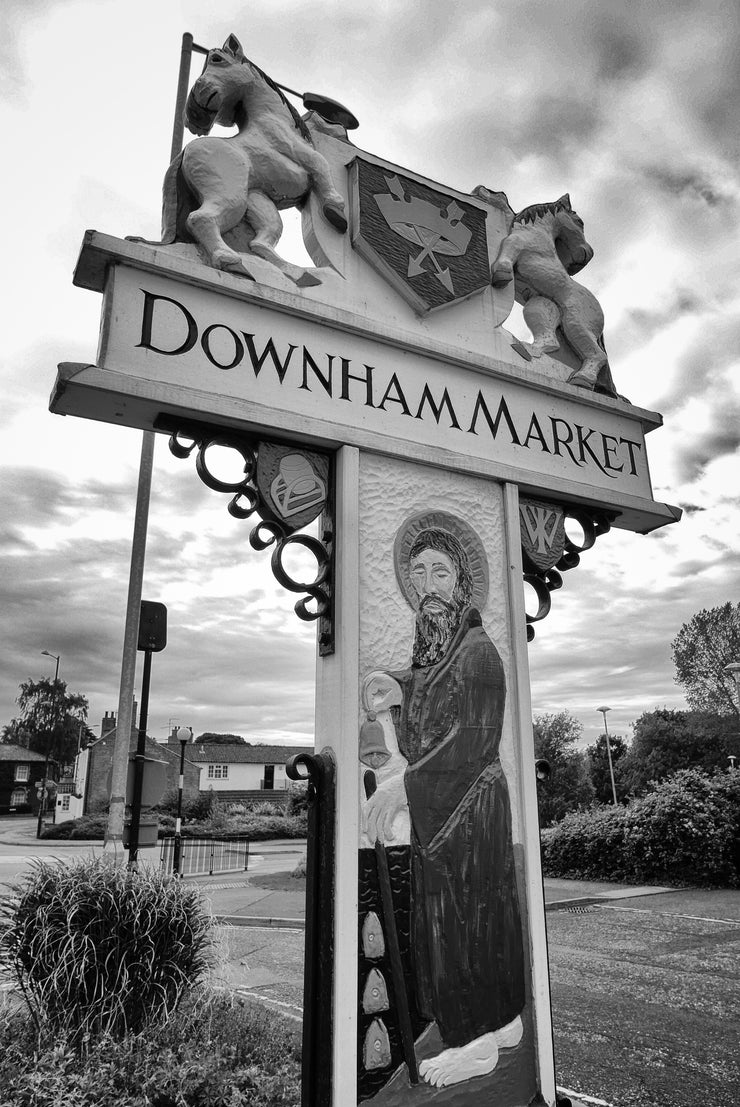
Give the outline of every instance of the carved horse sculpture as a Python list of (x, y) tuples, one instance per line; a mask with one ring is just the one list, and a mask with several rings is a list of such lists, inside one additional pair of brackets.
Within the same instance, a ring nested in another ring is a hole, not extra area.
[(270, 261), (302, 285), (319, 283), (315, 276), (280, 257), (274, 249), (283, 230), (279, 210), (302, 204), (313, 189), (318, 194), (326, 220), (341, 234), (347, 231), (343, 197), (335, 190), (326, 160), (313, 146), (309, 130), (272, 80), (244, 56), (240, 42), (231, 34), (221, 49), (209, 50), (203, 71), (190, 92), (185, 111), (187, 129), (200, 136), (208, 136), (214, 123), (238, 128), (237, 134), (229, 137), (202, 137), (188, 145), (168, 169), (164, 184), (163, 243), (195, 240), (204, 250), (211, 266), (252, 278), (240, 254), (223, 239), (228, 232), (251, 253)]
[(569, 383), (616, 396), (603, 341), (604, 316), (599, 302), (590, 291), (571, 278), (593, 258), (593, 250), (585, 239), (583, 221), (573, 209), (567, 194), (554, 202), (532, 205), (514, 217), (509, 234), (504, 240), (492, 268), (492, 285), (501, 288), (516, 277), (517, 292), (525, 303), (524, 317), (534, 337), (531, 353), (536, 357), (559, 348), (561, 344), (555, 330), (560, 326), (567, 342), (582, 363), (568, 378)]

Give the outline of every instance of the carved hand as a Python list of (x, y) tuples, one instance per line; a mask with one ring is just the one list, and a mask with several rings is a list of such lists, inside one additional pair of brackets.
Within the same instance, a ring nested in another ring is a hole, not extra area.
[(379, 783), (377, 790), (365, 805), (363, 815), (364, 830), (371, 843), (378, 841), (385, 843), (393, 840), (393, 822), (396, 816), (407, 807), (407, 800), (403, 773), (399, 773)]

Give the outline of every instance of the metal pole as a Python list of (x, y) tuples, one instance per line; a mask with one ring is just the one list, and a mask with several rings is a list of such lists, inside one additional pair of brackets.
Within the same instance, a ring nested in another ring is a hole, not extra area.
[(47, 792), (48, 767), (50, 758), (51, 745), (58, 723), (58, 677), (61, 655), (54, 655), (45, 649), (41, 654), (54, 658), (56, 663), (54, 682), (54, 703), (52, 736), (47, 744), (47, 748), (44, 765), (44, 769), (36, 832), (36, 840), (40, 839), (42, 831), (45, 811)]
[[(111, 790), (105, 847), (122, 840), (125, 812), (125, 796), (133, 707), (138, 631), (141, 602), (149, 507), (152, 479), (155, 435), (153, 431), (143, 431), (128, 592), (116, 734), (111, 772)], [(181, 150), (184, 133), (183, 114), (188, 85), (193, 45), (192, 35), (186, 32), (182, 38), (181, 51), (170, 155), (171, 162)]]
[(125, 796), (131, 738), (139, 624), (146, 545), (146, 537), (153, 466), (154, 432), (143, 432), (129, 580), (117, 722), (111, 770), (111, 789), (106, 841), (106, 847), (122, 841), (125, 811)]
[(141, 807), (146, 747), (146, 729), (148, 718), (148, 708), (151, 668), (152, 650), (145, 650), (142, 682), (140, 720), (136, 753), (134, 763), (134, 775), (128, 861), (129, 868), (135, 868), (137, 864), (139, 844), (139, 836), (141, 816)]
[(614, 806), (618, 805), (614, 774), (609, 735), (607, 726), (606, 713), (611, 709), (608, 707), (603, 707), (596, 709), (603, 715), (605, 736), (609, 767)]
[(174, 875), (180, 875), (181, 837), (181, 824), (182, 806), (184, 782), (184, 772), (185, 750), (187, 742), (187, 738), (180, 738), (180, 759), (178, 789), (177, 811), (173, 852), (173, 866), (172, 870)]

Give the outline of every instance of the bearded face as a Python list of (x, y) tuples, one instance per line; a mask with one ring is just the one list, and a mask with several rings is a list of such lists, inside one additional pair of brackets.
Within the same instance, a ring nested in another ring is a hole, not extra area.
[(427, 547), (412, 559), (410, 566), (411, 580), (419, 598), (412, 661), (413, 667), (426, 667), (436, 663), (443, 658), (459, 625), (462, 607), (456, 595), (457, 573), (451, 558), (444, 552)]

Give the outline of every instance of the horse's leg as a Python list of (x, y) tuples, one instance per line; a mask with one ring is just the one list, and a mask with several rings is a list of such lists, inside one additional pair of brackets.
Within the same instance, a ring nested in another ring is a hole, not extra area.
[(603, 329), (603, 315), (597, 301), (590, 296), (571, 299), (569, 303), (562, 305), (562, 330), (569, 344), (582, 361), (581, 366), (568, 378), (568, 382), (593, 389), (596, 385), (599, 373), (608, 362), (605, 351), (598, 341)]
[(183, 153), (183, 171), (190, 187), (201, 200), (200, 206), (187, 217), (187, 228), (195, 240), (204, 248), (212, 266), (237, 273), (255, 279), (244, 266), (242, 257), (225, 242), (222, 235), (240, 222), (245, 214), (248, 192), (249, 161), (228, 140), (202, 138), (198, 142), (188, 145)]
[(539, 357), (543, 354), (557, 350), (560, 344), (556, 335), (556, 331), (561, 319), (561, 314), (557, 305), (549, 298), (542, 296), (533, 296), (525, 302), (523, 309), (523, 317), (533, 336), (533, 342), (531, 350), (532, 357)]
[(503, 240), (497, 256), (491, 269), (491, 285), (498, 288), (504, 287), (514, 279), (514, 267), (522, 250), (515, 234), (511, 234)]
[(274, 249), (283, 231), (283, 224), (279, 211), (273, 201), (261, 190), (251, 190), (248, 195), (246, 213), (246, 219), (255, 234), (249, 246), (250, 252), (269, 261), (302, 287), (321, 283), (320, 279), (302, 268), (282, 258)]
[(328, 222), (340, 233), (346, 233), (348, 226), (345, 211), (344, 199), (334, 186), (328, 163), (322, 154), (307, 143), (301, 143), (294, 152), (295, 160), (308, 172), (312, 187), (316, 192), (322, 204), (322, 211)]

